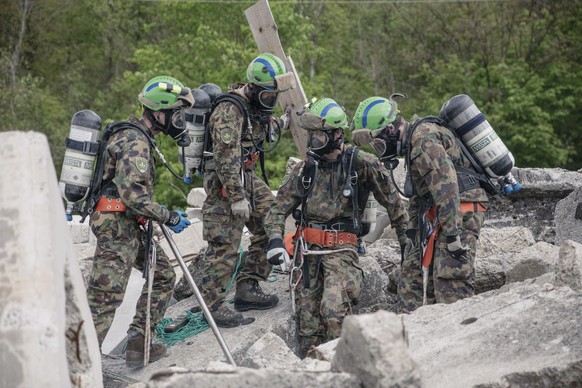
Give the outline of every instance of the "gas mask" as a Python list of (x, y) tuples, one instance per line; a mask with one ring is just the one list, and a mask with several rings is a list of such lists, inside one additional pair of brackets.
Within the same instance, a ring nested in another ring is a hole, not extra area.
[(389, 160), (393, 159), (404, 154), (404, 148), (405, 141), (400, 141), (402, 117), (398, 115), (395, 121), (380, 129), (374, 130), (369, 130), (365, 129), (353, 131), (352, 138), (356, 144), (361, 145), (370, 144), (379, 158)]
[(401, 155), (402, 155), (402, 148), (400, 138), (400, 129), (395, 129), (399, 127), (399, 119), (390, 125), (382, 129), (378, 134), (371, 142), (370, 144), (380, 158), (389, 160)]
[(188, 135), (186, 126), (185, 109), (183, 108), (179, 108), (177, 109), (171, 109), (163, 110), (164, 116), (163, 122), (158, 120), (151, 114), (152, 121), (155, 129), (162, 132), (166, 135), (177, 141), (177, 145), (181, 147), (187, 147), (190, 143), (190, 139)]
[(337, 149), (341, 149), (344, 142), (344, 136), (343, 131), (340, 127), (335, 129), (324, 129), (316, 131), (310, 131), (309, 135), (308, 144), (308, 148), (312, 151), (319, 156), (325, 155)]
[(266, 89), (254, 84), (248, 88), (248, 95), (251, 105), (257, 110), (265, 115), (271, 115), (273, 111), (276, 106), (278, 99), (279, 92), (275, 90)]

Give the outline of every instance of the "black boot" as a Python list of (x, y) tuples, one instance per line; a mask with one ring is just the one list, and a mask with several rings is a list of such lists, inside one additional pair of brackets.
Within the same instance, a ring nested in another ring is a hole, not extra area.
[(238, 311), (245, 311), (253, 309), (264, 310), (272, 308), (279, 302), (278, 296), (265, 294), (256, 280), (248, 279), (238, 282), (234, 299), (234, 308)]
[(210, 308), (210, 312), (215, 323), (217, 327), (230, 328), (235, 327), (241, 325), (245, 325), (254, 322), (254, 318), (250, 317), (245, 319), (242, 314), (232, 311), (228, 306), (223, 303), (216, 303)]
[[(126, 366), (129, 368), (139, 368), (144, 366), (144, 345), (145, 339), (144, 335), (131, 328), (128, 332), (128, 340), (126, 350)], [(151, 363), (160, 359), (166, 354), (166, 346), (160, 343), (152, 343), (150, 346), (150, 351), (149, 362)]]

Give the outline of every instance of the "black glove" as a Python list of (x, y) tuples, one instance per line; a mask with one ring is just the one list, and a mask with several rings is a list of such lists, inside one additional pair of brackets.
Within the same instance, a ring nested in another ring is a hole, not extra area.
[(281, 265), (281, 269), (284, 271), (290, 267), (290, 258), (284, 246), (283, 240), (280, 238), (274, 238), (270, 239), (268, 245), (266, 249), (268, 262), (273, 265)]
[(447, 248), (448, 252), (455, 258), (458, 259), (467, 260), (465, 254), (471, 249), (466, 245), (462, 244), (461, 240), (459, 235), (446, 236)]

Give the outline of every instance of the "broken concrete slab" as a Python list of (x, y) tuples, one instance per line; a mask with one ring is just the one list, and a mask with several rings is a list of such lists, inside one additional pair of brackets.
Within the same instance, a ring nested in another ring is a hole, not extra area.
[[(562, 368), (566, 365), (575, 365), (582, 360), (582, 295), (567, 287), (557, 288), (550, 284), (515, 284), (502, 293), (493, 291), (447, 305), (441, 304), (422, 307), (409, 315), (402, 315), (408, 335), (411, 355), (420, 367), (424, 386), (441, 387), (495, 386), (502, 383), (503, 379), (514, 374), (530, 375), (533, 379), (521, 386), (538, 386), (552, 374), (544, 371), (550, 368)], [(578, 373), (578, 382), (582, 376)]]
[(0, 289), (0, 358), (1, 362), (0, 385), (35, 387), (45, 386), (66, 387), (77, 384), (89, 387), (102, 387), (101, 365), (95, 330), (87, 303), (85, 291), (75, 256), (67, 222), (47, 139), (43, 134), (31, 132), (2, 132), (0, 136), (0, 153), (3, 159), (3, 167), (0, 171), (0, 182), (11, 182), (0, 186)]
[(380, 311), (373, 314), (366, 314), (349, 316), (343, 321), (342, 334), (336, 348), (335, 356), (332, 362), (332, 371), (348, 373), (359, 376), (364, 387), (421, 387), (421, 378), (418, 367), (411, 357), (406, 342), (404, 326), (401, 318), (394, 313)]

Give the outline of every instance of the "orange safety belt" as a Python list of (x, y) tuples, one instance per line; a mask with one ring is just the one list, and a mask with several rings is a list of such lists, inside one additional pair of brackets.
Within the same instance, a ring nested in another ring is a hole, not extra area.
[[(440, 224), (437, 224), (433, 232), (429, 237), (424, 254), (422, 260), (422, 267), (427, 268), (431, 263), (433, 258), (434, 252), (435, 243), (439, 233), (440, 229)], [(461, 202), (461, 212), (464, 213), (472, 211), (475, 212), (485, 212), (486, 208), (478, 202)], [(436, 215), (436, 206), (427, 211), (426, 214), (430, 221), (433, 222)]]
[[(429, 237), (423, 256), (422, 261), (422, 267), (426, 268), (430, 266), (434, 254), (434, 250), (435, 242), (439, 232), (440, 228), (440, 223), (438, 223)], [(426, 214), (430, 221), (433, 222), (436, 215), (436, 206), (428, 210)]]

